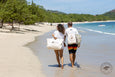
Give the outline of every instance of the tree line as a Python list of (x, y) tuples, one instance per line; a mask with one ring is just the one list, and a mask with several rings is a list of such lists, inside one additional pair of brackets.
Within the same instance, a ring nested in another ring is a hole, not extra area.
[(115, 9), (113, 10), (105, 13), (102, 15), (106, 16), (110, 18), (110, 20), (115, 20)]
[(12, 29), (13, 27), (13, 23), (15, 22), (21, 24), (22, 24), (22, 23), (26, 25), (29, 24), (33, 24), (37, 22), (52, 22), (50, 23), (59, 22), (67, 22), (71, 21), (73, 22), (92, 21), (97, 21), (108, 20), (109, 18), (103, 15), (97, 15), (93, 16), (95, 15), (85, 14), (68, 14), (56, 11), (55, 12), (50, 10), (46, 10), (43, 6), (37, 5), (33, 2), (30, 2), (32, 3), (25, 1), (27, 0), (0, 0), (0, 18), (1, 26), (0, 26), (2, 29), (3, 23), (9, 22), (7, 23), (12, 23)]

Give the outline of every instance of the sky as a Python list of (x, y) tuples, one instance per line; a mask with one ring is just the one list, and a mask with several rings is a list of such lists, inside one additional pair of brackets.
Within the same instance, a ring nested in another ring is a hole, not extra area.
[[(115, 0), (33, 0), (34, 2), (35, 3), (39, 5), (42, 5), (45, 9), (50, 10), (55, 10), (67, 13), (71, 13), (84, 14), (93, 14), (91, 15), (103, 14), (104, 13), (112, 10), (115, 9)], [(26, 1), (30, 1), (32, 0), (28, 0)]]

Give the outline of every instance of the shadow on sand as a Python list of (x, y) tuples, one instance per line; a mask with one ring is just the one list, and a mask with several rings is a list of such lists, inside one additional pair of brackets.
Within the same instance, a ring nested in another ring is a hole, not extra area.
[[(76, 68), (81, 68), (79, 64), (77, 62), (73, 65), (76, 66), (78, 67)], [(69, 64), (67, 65), (71, 67), (72, 66), (70, 62)]]
[[(59, 67), (59, 65), (57, 64), (53, 64), (55, 65), (48, 65), (48, 67)], [(77, 66), (77, 68), (81, 68), (79, 64), (78, 64), (76, 61), (75, 66)], [(71, 67), (71, 63), (67, 64), (64, 64), (64, 66), (69, 65), (67, 66)]]
[[(57, 64), (53, 64), (55, 65), (48, 65), (48, 67), (59, 67), (59, 65)], [(65, 64), (62, 66), (66, 66), (66, 64)]]

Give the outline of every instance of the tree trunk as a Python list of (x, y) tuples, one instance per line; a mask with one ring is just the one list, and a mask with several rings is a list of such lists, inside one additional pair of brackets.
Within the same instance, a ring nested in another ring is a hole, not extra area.
[(12, 26), (11, 24), (12, 28), (11, 30), (14, 30), (13, 20), (12, 19)]
[(20, 25), (21, 23), (19, 21), (19, 31), (20, 29)]
[(1, 24), (0, 28), (4, 27), (3, 26), (3, 24), (4, 20), (1, 20)]

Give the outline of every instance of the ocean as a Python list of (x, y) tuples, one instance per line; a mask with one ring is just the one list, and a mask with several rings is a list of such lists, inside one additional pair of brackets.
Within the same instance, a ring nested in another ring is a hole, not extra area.
[(78, 29), (91, 31), (100, 33), (105, 34), (111, 35), (115, 35), (115, 22), (98, 22), (94, 23), (86, 23), (74, 24), (74, 27), (78, 28)]
[[(46, 39), (48, 38), (52, 38), (52, 33), (53, 35), (54, 30), (36, 38), (36, 41), (30, 44), (32, 45), (28, 46), (33, 50), (34, 53), (38, 58), (39, 59), (42, 66), (42, 70), (44, 75), (45, 73), (46, 77), (114, 77), (115, 75), (115, 70), (113, 69), (110, 71), (113, 71), (106, 76), (102, 71), (101, 68), (102, 68), (101, 65), (105, 63), (110, 63), (114, 69), (115, 66), (115, 46), (114, 48), (115, 40), (115, 22), (100, 22), (98, 23), (92, 23), (76, 24), (72, 25), (75, 27), (79, 30), (82, 30), (78, 32), (81, 34), (82, 38), (81, 46), (78, 49), (76, 53), (76, 60), (74, 68), (71, 67), (71, 63), (69, 59), (69, 55), (68, 51), (67, 46), (65, 47), (63, 52), (64, 62), (64, 68), (63, 70), (59, 67), (57, 62), (56, 57), (54, 50), (50, 50), (46, 48), (47, 43)], [(100, 24), (105, 25), (103, 26), (99, 26)], [(64, 26), (67, 28), (67, 25)], [(81, 31), (83, 30), (84, 32)]]

